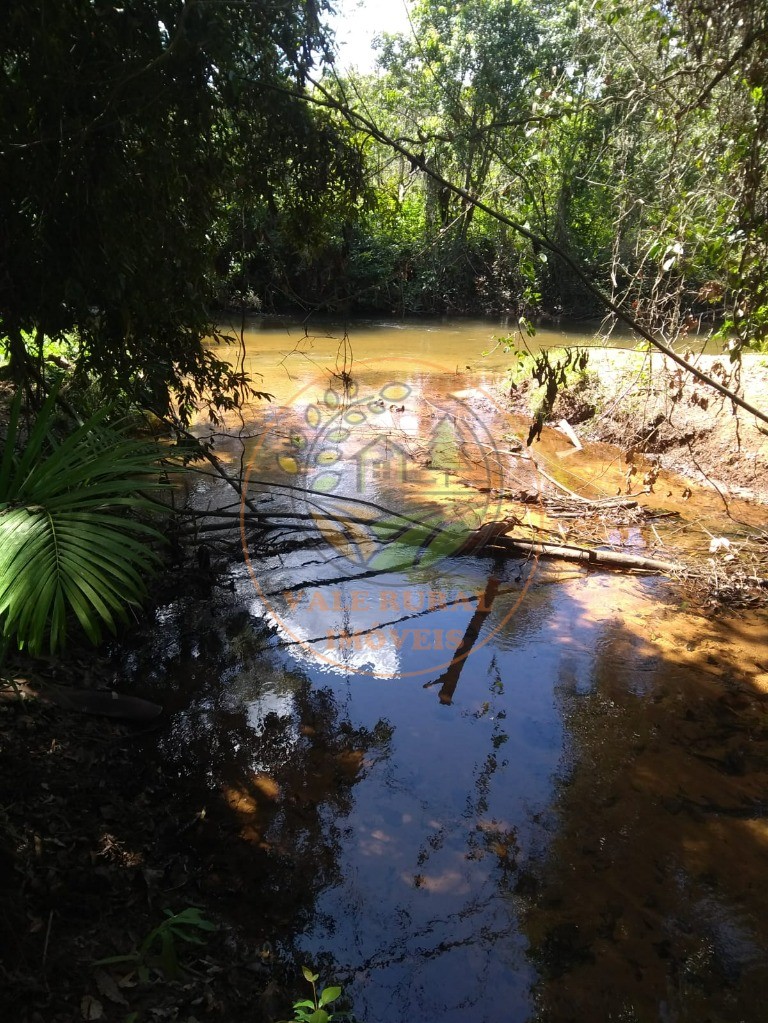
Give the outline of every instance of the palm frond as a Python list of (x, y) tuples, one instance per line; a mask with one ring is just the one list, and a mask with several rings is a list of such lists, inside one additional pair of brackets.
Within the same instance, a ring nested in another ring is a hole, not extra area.
[(145, 581), (159, 560), (151, 544), (164, 538), (158, 530), (134, 517), (136, 512), (158, 507), (147, 493), (163, 485), (157, 475), (162, 450), (155, 444), (128, 438), (123, 428), (104, 426), (109, 410), (105, 408), (63, 439), (57, 439), (52, 428), (56, 395), (48, 397), (22, 446), (20, 442), (20, 396), (13, 402), (0, 468), (0, 625), (4, 637), (37, 654), (47, 645), (52, 652), (65, 644), (69, 616), (74, 616), (87, 636), (97, 643), (106, 628), (114, 633), (118, 619), (125, 619), (128, 606), (139, 604), (145, 593)]

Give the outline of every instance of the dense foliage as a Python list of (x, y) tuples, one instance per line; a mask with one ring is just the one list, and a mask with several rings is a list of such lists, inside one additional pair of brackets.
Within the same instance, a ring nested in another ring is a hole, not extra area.
[[(0, 332), (20, 378), (38, 373), (44, 338), (66, 335), (74, 344), (77, 366), (146, 404), (163, 406), (170, 387), (186, 412), (206, 389), (219, 407), (236, 400), (243, 379), (200, 340), (213, 329), (217, 306), (238, 301), (251, 309), (324, 308), (338, 311), (535, 313), (600, 311), (577, 277), (538, 245), (467, 201), (454, 186), (560, 248), (641, 321), (672, 340), (706, 320), (739, 348), (761, 343), (768, 327), (766, 295), (766, 61), (768, 5), (737, 0), (622, 3), (618, 0), (415, 0), (410, 7), (413, 32), (380, 39), (379, 71), (340, 79), (328, 62), (330, 0), (278, 0), (272, 5), (172, 0), (130, 0), (118, 7), (104, 0), (10, 1), (0, 48), (0, 106), (4, 121), (0, 159)], [(360, 110), (402, 148), (396, 152), (342, 113)], [(341, 112), (308, 82), (313, 76), (332, 94)]]
[[(280, 216), (283, 244), (304, 245), (315, 209), (328, 209), (328, 188), (356, 193), (358, 164), (354, 150), (326, 117), (300, 99), (307, 71), (326, 51), (319, 20), (326, 0), (279, 0), (269, 5), (173, 0), (127, 0), (119, 6), (106, 0), (10, 0), (4, 8), (0, 50), (0, 109), (3, 123), (0, 150), (0, 333), (19, 381), (39, 374), (44, 339), (66, 335), (73, 341), (78, 367), (149, 406), (166, 407), (171, 386), (184, 414), (204, 390), (219, 407), (236, 400), (241, 376), (200, 342), (213, 328), (213, 307), (229, 284), (238, 286), (237, 249), (269, 247), (270, 222)], [(301, 208), (301, 240), (294, 233)]]
[(768, 325), (765, 285), (767, 188), (765, 150), (768, 127), (764, 86), (768, 40), (768, 4), (731, 0), (722, 6), (696, 0), (668, 3), (577, 0), (562, 5), (540, 0), (494, 0), (490, 2), (419, 0), (411, 5), (412, 33), (381, 39), (379, 74), (324, 81), (343, 109), (359, 112), (399, 146), (400, 153), (360, 130), (373, 189), (370, 202), (345, 223), (341, 245), (337, 227), (328, 227), (335, 259), (334, 289), (315, 289), (312, 299), (346, 309), (374, 308), (390, 312), (589, 312), (600, 308), (567, 266), (546, 256), (541, 247), (475, 207), (457, 192), (461, 189), (562, 250), (635, 318), (671, 341), (704, 324), (718, 327), (735, 349), (762, 344)]

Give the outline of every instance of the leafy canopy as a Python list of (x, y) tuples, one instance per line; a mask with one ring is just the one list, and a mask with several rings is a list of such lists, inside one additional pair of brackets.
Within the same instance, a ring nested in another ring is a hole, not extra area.
[(220, 406), (233, 401), (244, 379), (201, 340), (213, 332), (212, 312), (223, 270), (220, 259), (229, 208), (275, 208), (285, 193), (292, 208), (321, 191), (330, 173), (343, 179), (345, 142), (321, 112), (310, 110), (300, 97), (306, 70), (326, 52), (320, 21), (328, 0), (274, 0), (270, 4), (185, 0), (10, 0), (4, 6), (0, 53), (0, 109), (4, 114), (0, 151), (0, 335), (20, 379), (31, 372), (28, 337), (71, 335), (77, 343), (79, 367), (152, 407), (167, 404), (169, 384), (187, 414), (202, 389)]

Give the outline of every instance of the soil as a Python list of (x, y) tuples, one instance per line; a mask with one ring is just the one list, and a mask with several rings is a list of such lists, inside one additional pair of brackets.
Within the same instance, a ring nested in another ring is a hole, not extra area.
[[(678, 473), (697, 483), (714, 489), (726, 497), (738, 497), (768, 504), (768, 427), (683, 371), (664, 355), (612, 349), (591, 350), (587, 371), (570, 380), (559, 393), (549, 420), (551, 426), (564, 419), (574, 428), (581, 442), (604, 442), (620, 447), (628, 463), (643, 455), (666, 470)], [(768, 358), (755, 355), (745, 355), (740, 366), (733, 366), (725, 356), (700, 355), (692, 359), (698, 367), (763, 411), (768, 411)], [(533, 380), (525, 380), (504, 397), (511, 411), (529, 416), (541, 398), (540, 390)]]
[[(0, 949), (0, 1017), (20, 1023), (72, 1023), (83, 1020), (127, 1020), (274, 1019), (258, 1009), (273, 978), (271, 965), (260, 949), (234, 941), (230, 930), (198, 931), (205, 945), (176, 943), (184, 972), (172, 979), (153, 963), (148, 981), (140, 983), (134, 963), (94, 966), (99, 959), (132, 953), (164, 918), (165, 908), (178, 912), (191, 906), (204, 906), (204, 918), (212, 917), (199, 881), (205, 857), (191, 869), (189, 828), (199, 826), (194, 793), (159, 773), (151, 737), (131, 725), (69, 712), (28, 691), (24, 700), (7, 693), (0, 703)], [(77, 682), (97, 684), (99, 672), (80, 663)], [(36, 683), (44, 685), (51, 672), (35, 668)]]

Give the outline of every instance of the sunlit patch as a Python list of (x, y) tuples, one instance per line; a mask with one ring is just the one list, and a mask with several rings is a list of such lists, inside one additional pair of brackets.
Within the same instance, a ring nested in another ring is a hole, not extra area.
[(360, 750), (346, 750), (336, 755), (335, 759), (338, 771), (348, 780), (352, 780), (359, 774), (364, 762), (364, 753)]
[(244, 815), (257, 815), (261, 812), (259, 803), (255, 797), (244, 789), (239, 786), (223, 786), (222, 793), (227, 804), (234, 812)]
[(240, 833), (244, 840), (257, 844), (264, 848), (268, 847), (263, 840), (266, 822), (274, 813), (274, 804), (279, 800), (281, 793), (280, 786), (271, 776), (261, 773), (256, 773), (242, 783), (222, 786), (222, 795), (227, 805), (238, 817), (242, 825)]
[(222, 786), (222, 794), (226, 803), (239, 819), (241, 824), (240, 836), (246, 841), (263, 847), (263, 832), (262, 809), (257, 799), (242, 786)]
[(741, 827), (750, 834), (753, 839), (758, 841), (762, 845), (768, 845), (768, 820), (762, 819), (754, 819), (741, 822)]
[(447, 870), (440, 874), (434, 875), (421, 873), (417, 874), (404, 873), (400, 875), (404, 882), (410, 886), (425, 890), (432, 894), (444, 894), (463, 895), (469, 893), (470, 887), (466, 879), (457, 870)]
[(269, 775), (259, 773), (253, 776), (251, 782), (255, 788), (267, 798), (274, 801), (278, 800), (281, 795), (281, 790), (277, 781)]

